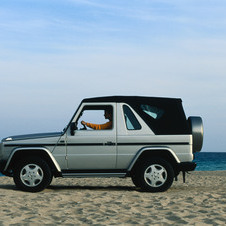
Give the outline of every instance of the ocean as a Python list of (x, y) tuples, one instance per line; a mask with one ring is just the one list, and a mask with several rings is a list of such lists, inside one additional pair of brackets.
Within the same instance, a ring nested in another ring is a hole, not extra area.
[[(226, 152), (198, 152), (200, 153), (195, 153), (195, 157), (194, 162), (198, 163), (197, 164), (195, 171), (213, 171), (226, 170)], [(1, 176), (2, 176), (1, 172), (0, 175)]]
[(213, 171), (226, 170), (226, 152), (198, 152), (200, 153), (195, 153), (195, 157), (194, 162), (198, 163), (197, 164), (196, 171)]

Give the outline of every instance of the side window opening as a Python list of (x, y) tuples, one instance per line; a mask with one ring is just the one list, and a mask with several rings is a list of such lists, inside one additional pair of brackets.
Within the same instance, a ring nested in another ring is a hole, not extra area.
[(137, 119), (131, 110), (128, 106), (124, 105), (123, 108), (125, 120), (126, 126), (128, 130), (140, 130), (141, 128), (141, 126)]
[[(92, 106), (85, 106), (82, 111), (79, 117), (76, 122), (77, 128), (77, 130), (85, 130), (83, 129), (90, 130), (105, 130), (112, 129), (113, 115), (113, 110), (112, 106), (106, 105), (107, 106), (100, 105), (95, 106), (91, 105)], [(82, 121), (86, 123), (85, 128), (82, 124)], [(110, 112), (111, 116), (111, 117), (108, 116)]]
[(154, 106), (146, 105), (141, 105), (141, 107), (142, 111), (149, 115), (150, 116), (154, 119), (156, 120), (160, 119), (163, 115), (164, 114), (164, 110), (158, 108)]

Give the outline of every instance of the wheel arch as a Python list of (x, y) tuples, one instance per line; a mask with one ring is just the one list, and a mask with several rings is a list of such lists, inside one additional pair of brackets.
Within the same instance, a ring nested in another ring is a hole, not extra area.
[(133, 173), (134, 169), (135, 171), (137, 166), (138, 167), (141, 162), (146, 159), (149, 158), (159, 157), (169, 162), (172, 166), (176, 176), (179, 172), (178, 171), (178, 166), (180, 162), (180, 161), (173, 151), (170, 148), (166, 147), (148, 147), (140, 150), (136, 155), (129, 166), (128, 171), (128, 172)]
[(29, 157), (36, 156), (41, 158), (45, 160), (53, 172), (54, 175), (56, 176), (60, 174), (61, 173), (61, 169), (58, 163), (52, 154), (48, 149), (44, 148), (36, 148), (29, 147), (27, 148), (16, 148), (11, 154), (8, 160), (4, 169), (4, 172), (10, 174), (10, 172), (13, 168), (13, 167), (19, 159), (26, 157), (24, 156)]

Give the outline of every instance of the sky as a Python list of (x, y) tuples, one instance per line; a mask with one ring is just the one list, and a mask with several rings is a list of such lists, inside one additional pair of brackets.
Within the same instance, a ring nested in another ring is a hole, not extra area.
[(95, 0), (0, 0), (0, 138), (14, 135), (44, 132), (61, 131), (67, 124), (83, 98), (99, 96), (116, 95), (131, 95), (173, 97), (182, 99), (186, 116), (201, 116), (204, 124), (204, 145), (202, 151), (215, 152), (226, 152), (226, 91), (226, 0)]

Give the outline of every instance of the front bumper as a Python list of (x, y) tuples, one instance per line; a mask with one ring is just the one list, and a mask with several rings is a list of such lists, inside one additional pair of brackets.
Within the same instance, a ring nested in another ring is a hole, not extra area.
[(196, 167), (197, 164), (194, 162), (183, 162), (179, 164), (179, 171), (185, 172), (190, 171), (194, 171)]

